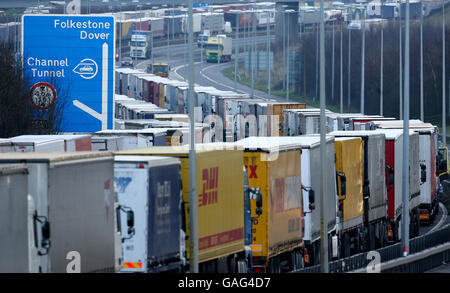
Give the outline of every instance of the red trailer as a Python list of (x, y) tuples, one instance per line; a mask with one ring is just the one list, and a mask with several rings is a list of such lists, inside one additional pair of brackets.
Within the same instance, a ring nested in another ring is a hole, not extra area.
[[(385, 133), (385, 147), (386, 151), (385, 155), (386, 163), (386, 179), (388, 208), (387, 212), (388, 218), (388, 242), (395, 242), (401, 239), (400, 229), (402, 217), (402, 194), (403, 190), (402, 183), (403, 157), (403, 129), (378, 129), (375, 131)], [(419, 158), (419, 141), (418, 132), (410, 131), (409, 171), (410, 191), (409, 209), (410, 211), (410, 237), (416, 237), (419, 233), (419, 220), (418, 209), (420, 197), (420, 178), (419, 174), (420, 169)]]

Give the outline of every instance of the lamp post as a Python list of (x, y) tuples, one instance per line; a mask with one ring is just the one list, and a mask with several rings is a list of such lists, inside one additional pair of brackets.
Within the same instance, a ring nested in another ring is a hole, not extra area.
[[(325, 55), (324, 10), (323, 4), (324, 0), (320, 0), (320, 5), (320, 152), (321, 174), (325, 174), (326, 170), (326, 161), (325, 163), (326, 152), (325, 119), (326, 119), (325, 112), (325, 101), (326, 103), (325, 94)], [(329, 273), (328, 246), (328, 227), (326, 219), (326, 215), (324, 210), (325, 190), (325, 176), (320, 176), (321, 185), (320, 190), (320, 194), (321, 198), (320, 203), (320, 222), (321, 230), (320, 257), (321, 273)]]
[(365, 91), (365, 16), (366, 18), (365, 14), (366, 12), (364, 7), (362, 10), (363, 15), (362, 22), (362, 32), (363, 36), (362, 37), (362, 48), (361, 67), (361, 96), (360, 111), (363, 115), (364, 113)]

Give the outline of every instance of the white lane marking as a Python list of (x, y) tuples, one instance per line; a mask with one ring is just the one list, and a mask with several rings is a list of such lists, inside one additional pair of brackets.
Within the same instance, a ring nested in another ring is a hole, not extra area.
[[(230, 89), (234, 91), (240, 92), (245, 94), (249, 94), (247, 92), (237, 89), (233, 89), (235, 88), (218, 82), (214, 80), (202, 72), (204, 72), (213, 67), (219, 66), (223, 64), (215, 64), (206, 67), (201, 70), (200, 73), (202, 76), (208, 80), (213, 83)], [(268, 99), (257, 95), (254, 95), (254, 97), (265, 100), (269, 100)]]
[[(178, 79), (183, 81), (185, 80), (178, 72), (179, 69), (188, 65), (185, 64), (182, 64), (178, 66), (173, 69), (172, 71), (177, 77), (178, 75)], [(198, 62), (194, 62), (194, 65), (201, 63), (200, 61)]]
[(448, 212), (445, 206), (441, 203), (439, 203), (439, 207), (441, 208), (443, 213), (439, 222), (437, 222), (439, 223), (424, 235), (426, 235), (431, 233), (439, 228), (443, 224), (447, 217)]

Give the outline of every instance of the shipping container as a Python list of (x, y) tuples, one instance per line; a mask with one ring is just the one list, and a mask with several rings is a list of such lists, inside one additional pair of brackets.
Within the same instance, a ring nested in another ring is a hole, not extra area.
[(285, 143), (277, 137), (250, 137), (236, 142), (236, 145), (244, 149), (244, 164), (248, 173), (251, 203), (253, 240), (251, 245), (253, 260), (253, 267), (255, 271), (281, 272), (281, 262), (290, 261), (294, 258), (302, 259), (300, 250), (303, 236), (303, 213), (301, 187), (301, 148), (294, 143)]
[[(133, 209), (134, 215), (134, 222), (135, 235), (129, 239), (124, 239), (123, 262), (122, 272), (163, 272), (170, 271), (179, 272), (182, 268), (183, 262), (184, 246), (180, 243), (185, 234), (181, 225), (181, 191), (180, 162), (178, 158), (139, 156), (116, 156), (114, 166), (114, 177), (120, 205)], [(121, 223), (121, 231), (126, 231), (127, 227), (126, 219), (122, 218)]]
[[(242, 150), (223, 150), (196, 144), (196, 170), (198, 201), (198, 259), (200, 272), (228, 272), (227, 261), (232, 261), (236, 264), (245, 259), (244, 244), (244, 201), (243, 178), (243, 155)], [(116, 153), (117, 155), (162, 156), (178, 157), (181, 163), (182, 192), (184, 217), (183, 224), (188, 239), (190, 235), (189, 228), (189, 161), (188, 157), (189, 151), (189, 146), (179, 146), (175, 147), (155, 147), (124, 151)], [(190, 258), (190, 248), (186, 246), (186, 259)], [(231, 271), (236, 271), (233, 267)]]
[(328, 134), (338, 137), (361, 137), (363, 144), (363, 185), (364, 207), (364, 213), (365, 225), (368, 230), (367, 236), (369, 240), (365, 243), (371, 246), (368, 248), (372, 251), (375, 247), (383, 247), (386, 241), (387, 233), (386, 227), (387, 215), (386, 171), (385, 152), (385, 135), (372, 131), (336, 131)]
[(50, 136), (50, 137), (37, 135), (23, 135), (10, 138), (13, 144), (13, 151), (16, 152), (65, 152), (65, 143), (63, 138)]
[[(36, 262), (39, 272), (65, 273), (74, 270), (82, 273), (89, 272), (118, 272), (121, 261), (121, 235), (118, 229), (116, 213), (117, 204), (114, 191), (113, 156), (108, 152), (75, 152), (71, 153), (6, 153), (0, 154), (0, 165), (22, 163), (28, 168), (27, 185), (28, 203), (22, 204), (21, 208), (29, 211), (18, 211), (18, 215), (32, 215), (33, 222), (28, 233), (34, 234), (32, 241), (26, 241), (26, 245), (32, 244), (30, 251), (37, 255), (30, 255)], [(12, 211), (6, 211), (6, 216), (13, 217)], [(15, 247), (23, 247), (23, 243), (14, 243)], [(78, 266), (74, 260), (77, 256), (79, 260)]]

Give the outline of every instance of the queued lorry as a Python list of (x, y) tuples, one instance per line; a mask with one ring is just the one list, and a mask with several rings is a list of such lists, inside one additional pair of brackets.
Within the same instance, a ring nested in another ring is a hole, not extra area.
[[(24, 272), (61, 273), (77, 271), (82, 273), (89, 272), (118, 272), (122, 264), (122, 236), (133, 237), (134, 221), (132, 210), (118, 204), (114, 190), (113, 157), (111, 152), (34, 153), (0, 153), (0, 190), (0, 208), (3, 219), (0, 225), (5, 228), (0, 230), (0, 239), (1, 255), (0, 272)], [(128, 221), (128, 230), (121, 233), (118, 227), (118, 218), (126, 214)], [(21, 165), (11, 169), (10, 164)]]
[[(433, 223), (438, 212), (439, 206), (439, 202), (437, 193), (439, 188), (439, 173), (438, 169), (439, 165), (437, 140), (438, 140), (436, 127), (429, 123), (425, 123), (419, 120), (410, 120), (409, 123), (410, 130), (419, 133), (419, 152), (420, 174), (421, 179), (420, 184), (420, 202), (418, 210), (420, 222), (422, 224), (429, 224)], [(403, 129), (403, 120), (394, 120), (392, 121), (376, 121), (372, 122), (372, 128), (383, 129)]]
[(243, 149), (244, 166), (248, 174), (248, 179), (252, 229), (252, 241), (250, 245), (252, 256), (252, 267), (254, 272), (264, 272), (277, 273), (303, 268), (302, 238), (303, 232), (301, 182), (301, 150), (299, 146), (293, 143), (285, 143), (276, 137), (250, 137), (234, 143), (237, 147)]
[(365, 235), (363, 219), (364, 215), (363, 192), (363, 154), (362, 139), (358, 137), (337, 137), (335, 140), (335, 161), (337, 188), (339, 202), (338, 207), (341, 228), (340, 229), (342, 257), (346, 257), (361, 252)]
[(207, 62), (214, 62), (218, 63), (231, 61), (232, 49), (232, 38), (228, 37), (225, 35), (218, 35), (214, 37), (209, 37), (205, 49), (206, 58)]
[[(176, 158), (164, 157), (134, 156), (116, 156), (114, 166), (114, 177), (119, 203), (132, 209), (134, 213), (135, 223), (135, 233), (133, 237), (124, 239), (123, 245), (123, 266), (120, 272), (143, 272), (150, 273), (171, 271), (176, 272), (181, 272), (185, 264), (184, 253), (184, 233), (182, 229), (181, 204), (180, 160)], [(123, 217), (120, 224), (121, 230), (126, 230), (127, 224)]]
[[(54, 135), (24, 135), (18, 136), (11, 138), (14, 147), (14, 151), (21, 152), (31, 152), (36, 151), (40, 152), (49, 151), (63, 151), (67, 152), (82, 151), (91, 151), (92, 147), (91, 134), (78, 134), (74, 135), (70, 134), (56, 134)], [(61, 139), (63, 147), (61, 150)]]
[(11, 139), (6, 139), (0, 138), (0, 153), (8, 152), (12, 152), (13, 151), (13, 147)]
[[(304, 135), (306, 136), (284, 137), (272, 137), (272, 145), (281, 144), (301, 148), (301, 182), (302, 210), (301, 215), (303, 242), (299, 249), (304, 260), (293, 264), (297, 267), (306, 266), (311, 266), (320, 264), (320, 247), (321, 223), (320, 219), (321, 209), (321, 199), (320, 195), (321, 185), (321, 178), (324, 177), (325, 189), (324, 211), (325, 219), (324, 227), (326, 230), (328, 242), (329, 259), (336, 259), (339, 257), (337, 211), (336, 178), (334, 155), (334, 137), (327, 135), (325, 148), (327, 156), (325, 156), (326, 174), (322, 174), (320, 163), (320, 135)], [(256, 138), (264, 141), (265, 138)], [(286, 162), (286, 166), (291, 164)]]
[(384, 246), (387, 240), (387, 232), (386, 228), (387, 220), (387, 205), (386, 182), (385, 144), (385, 135), (372, 131), (336, 131), (329, 134), (337, 137), (358, 137), (362, 139), (363, 149), (362, 165), (363, 175), (363, 187), (364, 219), (365, 235), (368, 237), (365, 239), (366, 249), (372, 250)]
[[(403, 148), (403, 129), (378, 129), (373, 131), (385, 134), (385, 145), (386, 175), (387, 197), (388, 206), (387, 215), (388, 219), (387, 224), (387, 242), (390, 243), (401, 240), (402, 201), (402, 192)], [(420, 176), (419, 151), (419, 134), (410, 129), (409, 136), (410, 141), (409, 162), (409, 187), (410, 193), (409, 197), (410, 221), (409, 227), (410, 234), (410, 238), (418, 236), (420, 223), (418, 209), (420, 202), (420, 184), (426, 179)]]
[[(198, 203), (198, 252), (199, 272), (248, 272), (250, 262), (245, 247), (245, 227), (252, 223), (245, 223), (244, 202), (244, 191), (243, 154), (242, 150), (233, 150), (217, 149), (214, 144), (210, 147), (206, 145), (196, 144), (196, 168)], [(115, 154), (119, 156), (166, 156), (179, 158), (181, 162), (181, 175), (182, 197), (181, 209), (182, 217), (182, 228), (185, 233), (186, 243), (189, 243), (190, 232), (189, 225), (189, 146), (176, 146), (174, 147), (153, 147), (122, 151)], [(186, 245), (186, 252), (184, 256), (189, 266), (190, 252), (189, 245)]]
[(147, 59), (151, 57), (152, 51), (152, 33), (149, 31), (140, 31), (134, 30), (131, 36), (130, 47), (130, 57), (135, 58), (145, 58)]

